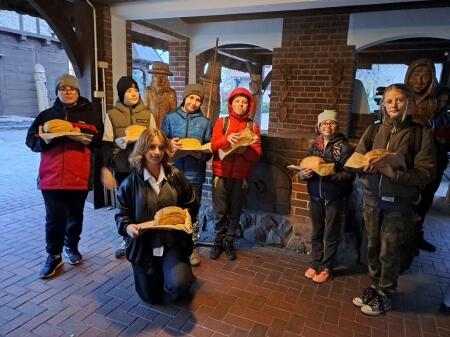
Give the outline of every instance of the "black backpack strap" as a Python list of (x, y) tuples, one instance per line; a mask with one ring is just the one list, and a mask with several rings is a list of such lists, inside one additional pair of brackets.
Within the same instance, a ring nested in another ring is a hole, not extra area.
[(223, 118), (223, 134), (227, 134), (226, 133), (229, 127), (229, 116), (227, 116)]
[(368, 144), (367, 151), (369, 151), (373, 149), (373, 145), (375, 137), (378, 132), (381, 125), (381, 123), (380, 121), (376, 121), (375, 123), (370, 125), (369, 128), (369, 132), (368, 139), (370, 142), (370, 144)]
[(413, 126), (410, 131), (409, 134), (409, 147), (410, 153), (414, 153), (414, 156), (419, 152), (421, 148), (422, 138), (423, 127), (417, 124), (413, 124)]
[(249, 119), (247, 123), (247, 129), (253, 131), (253, 124), (254, 124), (253, 120)]

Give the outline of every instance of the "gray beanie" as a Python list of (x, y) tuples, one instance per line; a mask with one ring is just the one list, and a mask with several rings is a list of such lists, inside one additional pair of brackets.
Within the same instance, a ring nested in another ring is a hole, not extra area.
[(318, 115), (318, 121), (317, 126), (320, 126), (321, 123), (327, 120), (331, 120), (337, 122), (337, 112), (334, 110), (324, 110), (323, 112)]
[(76, 77), (72, 75), (68, 74), (64, 74), (58, 78), (56, 88), (56, 95), (59, 87), (64, 86), (69, 86), (78, 90), (79, 93), (79, 89), (80, 90), (78, 81)]
[(199, 96), (203, 102), (205, 94), (205, 93), (203, 85), (195, 83), (196, 84), (190, 84), (186, 86), (183, 96), (183, 104), (186, 97), (193, 94)]

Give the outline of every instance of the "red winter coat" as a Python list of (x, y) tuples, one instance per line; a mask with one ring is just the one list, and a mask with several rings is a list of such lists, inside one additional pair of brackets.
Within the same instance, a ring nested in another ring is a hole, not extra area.
[[(92, 149), (101, 144), (102, 127), (101, 116), (93, 110), (91, 104), (87, 99), (80, 97), (75, 106), (71, 108), (67, 108), (57, 99), (52, 107), (41, 112), (36, 118), (30, 127), (27, 134), (26, 144), (35, 152), (41, 152), (41, 160), (39, 168), (38, 187), (42, 190), (87, 190), (92, 189), (93, 183), (93, 172), (94, 170)], [(80, 128), (82, 132), (92, 134), (93, 138), (89, 146), (87, 146), (78, 141), (66, 137), (62, 137), (54, 139), (48, 144), (38, 136), (38, 132), (39, 126), (52, 119), (61, 119), (69, 121), (75, 126)]]
[[(244, 153), (232, 154), (220, 160), (218, 153), (219, 149), (225, 150), (230, 148), (230, 144), (226, 137), (231, 133), (239, 132), (245, 129), (250, 125), (252, 125), (253, 132), (260, 138), (260, 130), (257, 124), (249, 119), (248, 117), (253, 110), (255, 104), (252, 96), (250, 92), (243, 88), (236, 88), (230, 95), (228, 99), (229, 123), (228, 127), (224, 134), (224, 118), (218, 119), (214, 126), (211, 145), (214, 155), (212, 165), (214, 175), (228, 178), (241, 179), (246, 179), (250, 177), (253, 164), (258, 161), (262, 154), (261, 144), (260, 139), (256, 142), (248, 146)], [(234, 113), (231, 106), (232, 99), (238, 95), (244, 95), (248, 98), (249, 102), (248, 110), (246, 115), (240, 116)]]

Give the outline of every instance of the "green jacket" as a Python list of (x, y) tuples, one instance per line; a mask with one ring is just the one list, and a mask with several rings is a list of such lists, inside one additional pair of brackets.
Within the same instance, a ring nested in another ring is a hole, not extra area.
[[(383, 149), (393, 152), (405, 158), (406, 168), (401, 168), (394, 170), (395, 174), (392, 179), (380, 174), (363, 174), (360, 179), (364, 190), (364, 201), (374, 207), (380, 207), (383, 209), (393, 211), (408, 211), (412, 209), (418, 200), (420, 188), (432, 180), (435, 174), (435, 151), (432, 134), (430, 131), (413, 122), (408, 115), (404, 121), (394, 120), (386, 116), (373, 138), (373, 145), (371, 134), (368, 127), (354, 151), (363, 154), (373, 149)], [(410, 136), (410, 132), (415, 132), (414, 137)]]
[(130, 172), (128, 158), (132, 151), (134, 144), (129, 144), (125, 150), (118, 147), (114, 141), (118, 138), (124, 137), (126, 128), (131, 125), (141, 125), (150, 128), (155, 128), (156, 126), (155, 120), (153, 114), (145, 106), (141, 100), (134, 108), (126, 106), (119, 101), (117, 101), (113, 109), (109, 110), (107, 114), (110, 123), (105, 123), (105, 131), (104, 140), (108, 139), (109, 140), (104, 142), (104, 149), (103, 153), (104, 157), (104, 166), (110, 167), (113, 171), (120, 172)]

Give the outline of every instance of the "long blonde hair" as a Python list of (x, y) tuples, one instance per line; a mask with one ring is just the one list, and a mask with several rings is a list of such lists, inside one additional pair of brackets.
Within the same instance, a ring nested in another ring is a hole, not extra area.
[(154, 128), (151, 128), (144, 131), (141, 135), (137, 141), (131, 154), (129, 158), (130, 167), (135, 169), (141, 173), (145, 167), (145, 154), (150, 150), (150, 146), (154, 138), (157, 137), (161, 139), (164, 146), (164, 152), (163, 157), (161, 162), (164, 167), (168, 167), (169, 163), (170, 143), (164, 133), (158, 129)]

